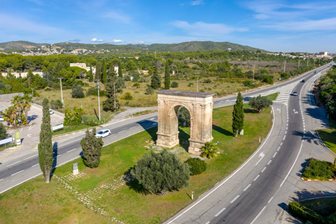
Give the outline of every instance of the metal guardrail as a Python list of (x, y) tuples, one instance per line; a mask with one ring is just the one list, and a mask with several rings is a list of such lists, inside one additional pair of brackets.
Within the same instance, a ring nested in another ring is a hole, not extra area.
[(14, 138), (12, 137), (8, 137), (8, 138), (0, 140), (0, 146), (3, 145), (10, 143), (13, 143), (14, 142)]
[(63, 123), (56, 125), (52, 127), (52, 131), (57, 131), (63, 129), (64, 127)]

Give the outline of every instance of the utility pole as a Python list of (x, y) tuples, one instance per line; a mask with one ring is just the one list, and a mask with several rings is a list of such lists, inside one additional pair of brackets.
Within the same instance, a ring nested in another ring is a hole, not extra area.
[(98, 116), (99, 122), (101, 120), (101, 116), (100, 105), (100, 82), (98, 78), (97, 82), (97, 86), (98, 96)]
[(284, 62), (283, 72), (285, 73), (286, 71), (286, 59)]
[(253, 65), (253, 81), (255, 78), (255, 62)]
[(63, 95), (62, 84), (62, 78), (59, 78), (60, 82), (60, 86), (61, 96), (61, 100), (63, 107), (64, 108), (65, 108)]
[(196, 88), (197, 86), (197, 92), (199, 92), (199, 77), (197, 75), (197, 83)]
[(114, 110), (116, 110), (116, 101), (115, 88), (115, 80), (113, 83), (113, 88), (114, 96), (113, 101), (114, 99), (113, 105), (114, 103)]

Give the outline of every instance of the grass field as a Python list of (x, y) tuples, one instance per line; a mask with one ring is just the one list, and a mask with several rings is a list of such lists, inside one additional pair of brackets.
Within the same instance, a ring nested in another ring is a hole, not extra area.
[[(148, 106), (152, 106), (157, 104), (157, 97), (156, 93), (149, 95), (145, 94), (146, 89), (149, 82), (137, 83), (140, 85), (137, 87), (134, 86), (134, 82), (126, 81), (126, 87), (122, 93), (118, 94), (118, 98), (121, 106), (142, 107)], [(239, 91), (243, 91), (249, 89), (248, 87), (244, 86), (241, 79), (223, 79), (208, 78), (204, 79), (200, 79), (198, 83), (198, 91), (210, 92), (216, 94), (216, 96), (221, 96), (231, 94)], [(97, 96), (86, 96), (85, 98), (77, 99), (71, 97), (71, 89), (63, 89), (65, 107), (78, 107), (83, 108), (85, 114), (90, 115), (94, 115), (98, 108), (97, 100)], [(55, 89), (53, 90), (39, 90), (38, 92), (40, 96), (35, 98), (35, 102), (42, 102), (43, 98), (47, 98), (50, 100), (55, 100), (60, 99), (60, 90)], [(178, 82), (178, 88), (171, 88), (174, 89), (188, 91), (197, 91), (197, 84), (196, 80), (171, 80)], [(111, 116), (111, 113), (102, 112), (103, 118)], [(130, 93), (133, 99), (125, 99), (125, 94)], [(106, 98), (105, 96), (101, 96), (101, 107)], [(204, 80), (210, 81), (210, 83), (204, 83)], [(259, 87), (260, 83), (256, 81), (256, 83)], [(85, 91), (90, 87), (84, 87)], [(101, 88), (104, 90), (104, 87)]]
[(318, 130), (319, 135), (324, 142), (327, 147), (331, 150), (336, 153), (336, 122), (334, 121), (330, 121), (330, 128), (326, 129), (324, 129)]
[[(144, 195), (125, 185), (122, 179), (123, 174), (131, 167), (148, 151), (147, 146), (152, 145), (156, 130), (152, 129), (138, 134), (103, 148), (100, 167), (91, 170), (85, 167), (80, 159), (77, 160), (81, 175), (77, 178), (73, 178), (71, 174), (72, 168), (72, 163), (57, 168), (55, 174), (65, 180), (76, 190), (90, 199), (98, 206), (104, 209), (110, 216), (127, 223), (161, 223), (191, 202), (190, 195), (193, 190), (196, 198), (232, 172), (250, 156), (259, 145), (258, 141), (259, 137), (264, 138), (270, 129), (272, 117), (269, 108), (260, 113), (245, 113), (245, 135), (234, 138), (231, 132), (232, 106), (214, 110), (213, 119), (213, 133), (214, 141), (218, 143), (221, 153), (216, 157), (207, 161), (207, 171), (197, 176), (192, 176), (188, 186), (177, 192), (169, 192), (162, 195)], [(64, 189), (57, 179), (53, 178), (51, 184), (43, 184), (41, 176), (0, 195), (0, 223), (103, 223), (107, 223), (108, 219), (97, 214), (88, 209), (77, 200), (73, 194)], [(178, 152), (180, 158), (186, 159), (189, 155), (179, 147), (171, 151)], [(181, 134), (182, 140), (188, 138), (188, 129), (183, 129), (187, 132)]]

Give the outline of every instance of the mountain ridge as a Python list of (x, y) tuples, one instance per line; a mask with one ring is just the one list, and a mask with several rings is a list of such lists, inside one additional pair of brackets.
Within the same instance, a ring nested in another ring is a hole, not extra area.
[(264, 50), (245, 45), (228, 42), (201, 41), (190, 41), (178, 43), (164, 43), (142, 44), (122, 44), (100, 43), (85, 43), (63, 42), (56, 43), (52, 44), (44, 43), (37, 43), (26, 41), (18, 40), (20, 41), (12, 41), (0, 43), (0, 49), (6, 51), (25, 51), (40, 48), (43, 46), (48, 47), (54, 46), (63, 48), (66, 50), (80, 49), (95, 50), (121, 50), (150, 51), (173, 52), (183, 52), (206, 51), (223, 51), (230, 50), (235, 51), (239, 50), (256, 51), (264, 51)]

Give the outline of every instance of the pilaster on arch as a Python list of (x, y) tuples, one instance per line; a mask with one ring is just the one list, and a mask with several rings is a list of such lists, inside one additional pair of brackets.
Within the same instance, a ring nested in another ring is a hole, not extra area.
[(183, 106), (190, 112), (190, 137), (189, 142), (190, 142), (188, 151), (193, 154), (201, 154), (200, 148), (206, 143), (213, 139), (212, 134), (212, 121), (213, 99), (213, 95), (209, 93), (166, 90), (162, 90), (158, 92), (158, 120), (157, 145), (159, 146), (171, 148), (179, 144), (178, 131), (178, 123), (177, 116), (175, 112), (175, 106)]

